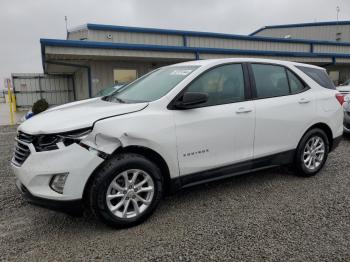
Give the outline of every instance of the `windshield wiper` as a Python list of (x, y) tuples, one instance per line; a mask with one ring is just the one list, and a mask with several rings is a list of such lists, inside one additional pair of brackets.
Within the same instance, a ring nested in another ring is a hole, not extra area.
[(125, 101), (117, 97), (113, 98), (118, 101), (120, 103), (127, 103)]
[(124, 100), (117, 97), (114, 97), (113, 95), (110, 95), (102, 97), (102, 100), (110, 102), (114, 102), (116, 101), (120, 103), (126, 103), (126, 101), (124, 101)]

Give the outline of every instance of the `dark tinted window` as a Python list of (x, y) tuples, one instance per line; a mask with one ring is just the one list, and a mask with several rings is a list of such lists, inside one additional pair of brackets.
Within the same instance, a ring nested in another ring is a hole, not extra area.
[(304, 83), (293, 73), (291, 71), (287, 70), (288, 77), (290, 85), (291, 93), (294, 94), (301, 92), (305, 87)]
[(285, 68), (280, 66), (273, 65), (259, 64), (252, 64), (252, 66), (258, 98), (264, 98), (280, 96), (289, 95), (290, 93), (288, 81)]
[(297, 68), (304, 72), (307, 75), (320, 85), (326, 88), (331, 89), (335, 89), (335, 87), (333, 83), (329, 77), (326, 71), (322, 69), (313, 68), (300, 66), (297, 66)]
[(242, 101), (244, 100), (244, 81), (243, 72), (241, 64), (231, 64), (218, 67), (206, 72), (200, 76), (190, 84), (186, 91), (187, 92), (200, 92), (208, 94), (208, 101), (202, 106), (207, 106), (223, 104)]

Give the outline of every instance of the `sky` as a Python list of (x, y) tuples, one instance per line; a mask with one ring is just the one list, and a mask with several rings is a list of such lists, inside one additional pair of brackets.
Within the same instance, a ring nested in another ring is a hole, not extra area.
[(14, 73), (38, 73), (42, 72), (40, 48), (40, 38), (66, 39), (66, 30), (64, 17), (68, 16), (68, 28), (88, 23), (92, 23), (131, 26), (216, 32), (246, 35), (265, 25), (329, 21), (336, 21), (337, 16), (336, 7), (340, 7), (339, 20), (350, 20), (350, 0), (174, 0), (30, 0), (0, 0), (0, 89), (3, 85), (3, 79)]

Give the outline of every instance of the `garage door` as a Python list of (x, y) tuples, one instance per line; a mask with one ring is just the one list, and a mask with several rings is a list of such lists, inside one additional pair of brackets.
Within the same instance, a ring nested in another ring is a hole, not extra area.
[(17, 107), (31, 107), (35, 101), (44, 98), (48, 102), (50, 106), (63, 104), (69, 102), (74, 101), (74, 81), (71, 75), (56, 75), (34, 74), (12, 74), (12, 81), (16, 98)]

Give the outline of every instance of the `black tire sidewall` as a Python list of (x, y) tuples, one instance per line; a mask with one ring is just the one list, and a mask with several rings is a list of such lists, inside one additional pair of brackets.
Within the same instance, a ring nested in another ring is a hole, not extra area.
[[(120, 154), (108, 160), (107, 161), (102, 169), (97, 174), (92, 184), (90, 192), (91, 195), (90, 199), (91, 207), (96, 215), (107, 224), (119, 228), (128, 227), (136, 225), (142, 222), (151, 215), (161, 200), (163, 193), (163, 179), (159, 168), (152, 162), (141, 155), (135, 154)], [(129, 169), (139, 169), (144, 171), (152, 177), (154, 184), (154, 195), (151, 203), (145, 211), (139, 216), (134, 218), (124, 219), (116, 217), (109, 209), (107, 205), (106, 196), (107, 191), (110, 184), (115, 177), (122, 172)]]
[[(330, 146), (329, 144), (329, 140), (326, 134), (322, 129), (316, 128), (311, 130), (310, 130), (305, 134), (301, 140), (297, 149), (295, 162), (297, 170), (298, 175), (307, 177), (316, 175), (323, 167), (325, 163), (327, 160)], [(322, 162), (317, 169), (311, 171), (305, 166), (303, 158), (303, 155), (306, 144), (312, 136), (318, 136), (322, 138), (325, 144), (325, 154)]]

